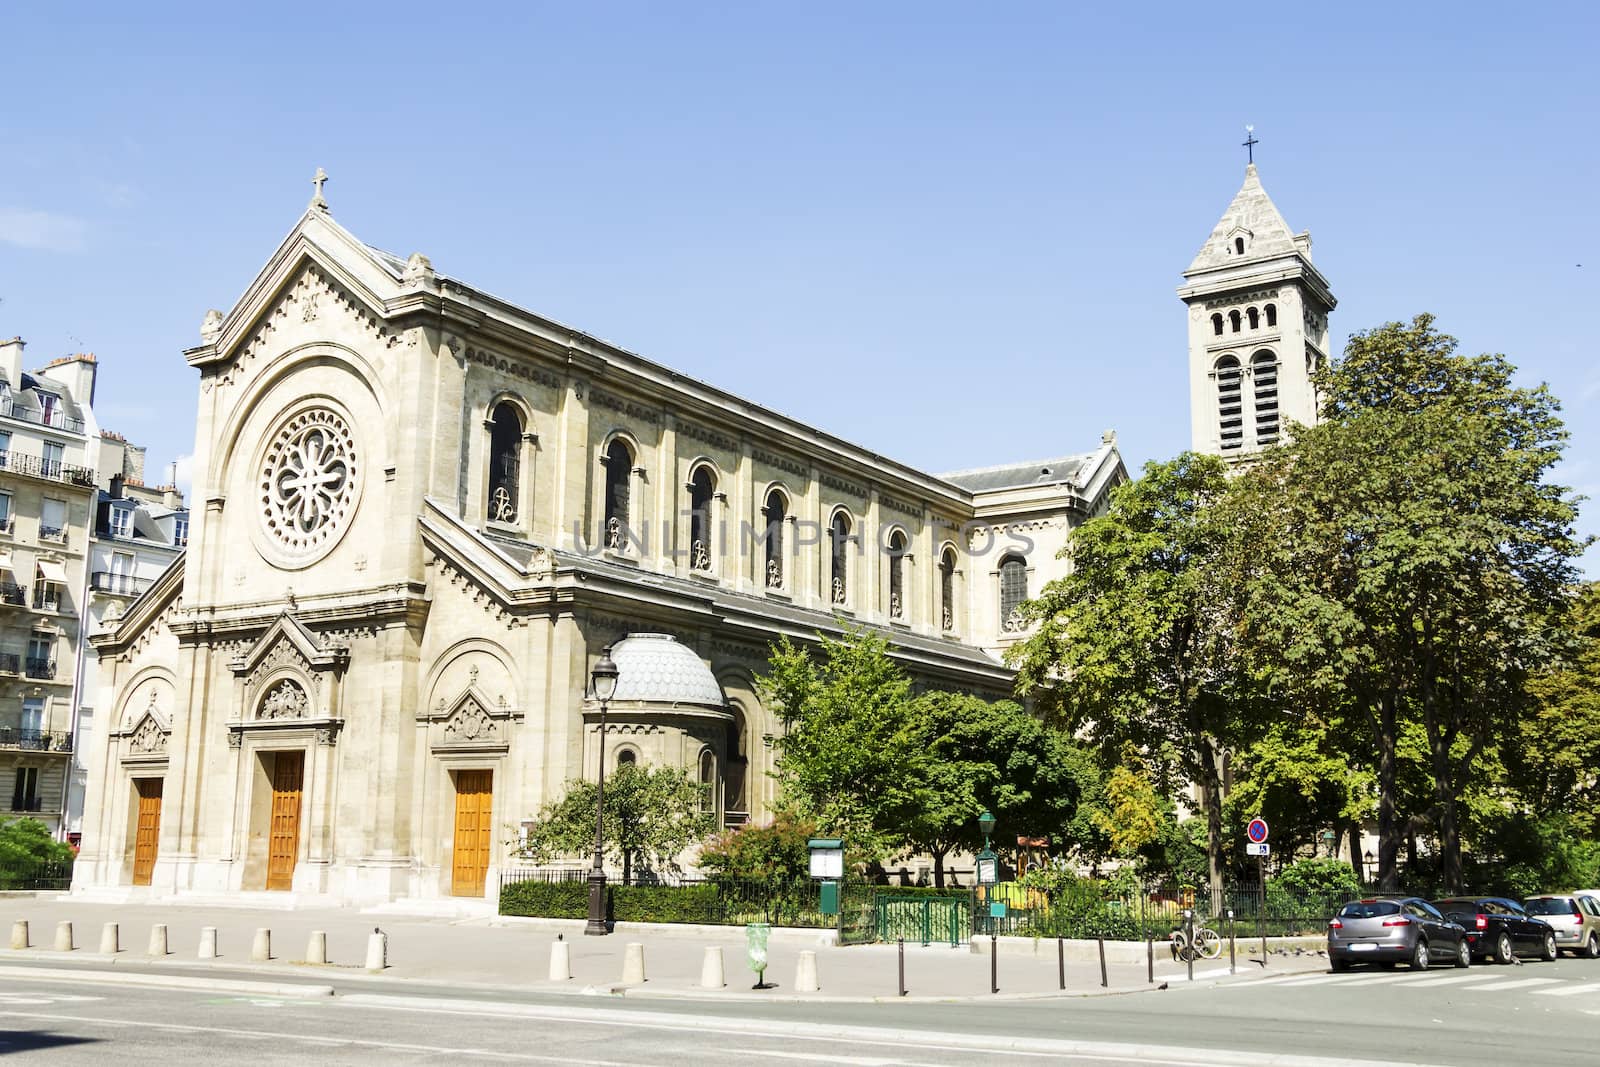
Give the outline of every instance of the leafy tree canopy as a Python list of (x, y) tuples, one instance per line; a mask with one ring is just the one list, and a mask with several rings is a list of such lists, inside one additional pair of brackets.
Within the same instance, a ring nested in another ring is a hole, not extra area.
[[(647, 767), (625, 764), (608, 776), (605, 786), (604, 849), (607, 860), (621, 863), (627, 883), (637, 868), (675, 870), (679, 854), (709, 834), (716, 827), (713, 807), (707, 803), (701, 786), (683, 769)], [(564, 797), (546, 804), (535, 816), (519, 853), (538, 863), (591, 855), (594, 845), (597, 783), (576, 779), (568, 782)]]

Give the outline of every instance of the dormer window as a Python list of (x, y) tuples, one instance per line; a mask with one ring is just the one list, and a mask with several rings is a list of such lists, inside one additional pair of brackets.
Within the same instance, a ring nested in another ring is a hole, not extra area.
[(109, 510), (109, 530), (112, 537), (125, 538), (131, 536), (132, 528), (132, 508), (113, 506)]
[(186, 547), (189, 535), (189, 521), (187, 517), (175, 517), (174, 522), (173, 544), (177, 547)]
[(1243, 255), (1245, 251), (1245, 242), (1243, 237), (1234, 237), (1234, 244), (1235, 252), (1240, 255)]
[(40, 390), (37, 395), (41, 411), (41, 424), (47, 426), (59, 426), (62, 415), (59, 396)]

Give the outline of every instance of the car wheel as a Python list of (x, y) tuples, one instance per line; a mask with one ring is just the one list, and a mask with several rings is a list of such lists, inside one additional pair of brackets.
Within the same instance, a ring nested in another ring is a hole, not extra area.
[(1513, 951), (1511, 938), (1507, 932), (1501, 930), (1496, 943), (1495, 958), (1499, 964), (1510, 964), (1513, 960)]
[(1591, 933), (1585, 944), (1584, 955), (1591, 959), (1600, 958), (1600, 938)]
[[(1556, 960), (1559, 954), (1557, 944), (1553, 933), (1548, 933), (1545, 938), (1542, 949), (1542, 957), (1545, 961), (1552, 962)], [(1590, 941), (1593, 942), (1593, 936)]]
[(1425, 939), (1419, 938), (1414, 948), (1411, 960), (1411, 968), (1417, 970), (1425, 970), (1429, 967), (1430, 959), (1428, 944)]
[(1463, 938), (1458, 944), (1456, 959), (1456, 966), (1459, 968), (1466, 968), (1470, 966), (1471, 962), (1471, 952), (1469, 943)]

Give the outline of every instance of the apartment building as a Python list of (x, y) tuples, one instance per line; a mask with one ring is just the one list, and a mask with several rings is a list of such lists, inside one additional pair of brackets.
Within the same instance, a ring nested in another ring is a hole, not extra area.
[(30, 814), (63, 835), (74, 738), (90, 532), (98, 493), (90, 444), (100, 436), (91, 411), (97, 366), (92, 353), (63, 357), (32, 373), (23, 371), (24, 341), (14, 338), (0, 343), (0, 801), (7, 815)]

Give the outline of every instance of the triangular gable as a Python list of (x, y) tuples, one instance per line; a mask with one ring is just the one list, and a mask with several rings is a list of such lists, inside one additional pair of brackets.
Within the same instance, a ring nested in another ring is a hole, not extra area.
[[(235, 659), (229, 666), (238, 675), (252, 674), (270, 655), (289, 660), (298, 659), (307, 671), (321, 671), (343, 666), (348, 660), (348, 649), (341, 645), (324, 646), (323, 641), (286, 610), (245, 654)], [(279, 645), (288, 646), (280, 652)]]
[(403, 286), (390, 265), (374, 251), (333, 220), (325, 209), (311, 208), (299, 220), (230, 310), (219, 318), (208, 317), (202, 336), (205, 343), (184, 353), (192, 366), (231, 361), (241, 347), (252, 342), (267, 316), (289, 290), (293, 289), (309, 266), (321, 272), (329, 284), (336, 286), (374, 320), (385, 317), (387, 300), (399, 295)]
[(139, 594), (120, 618), (103, 620), (106, 629), (90, 638), (91, 643), (100, 655), (119, 654), (136, 645), (140, 646), (161, 624), (166, 613), (180, 601), (184, 581), (185, 555), (178, 555), (143, 593)]

